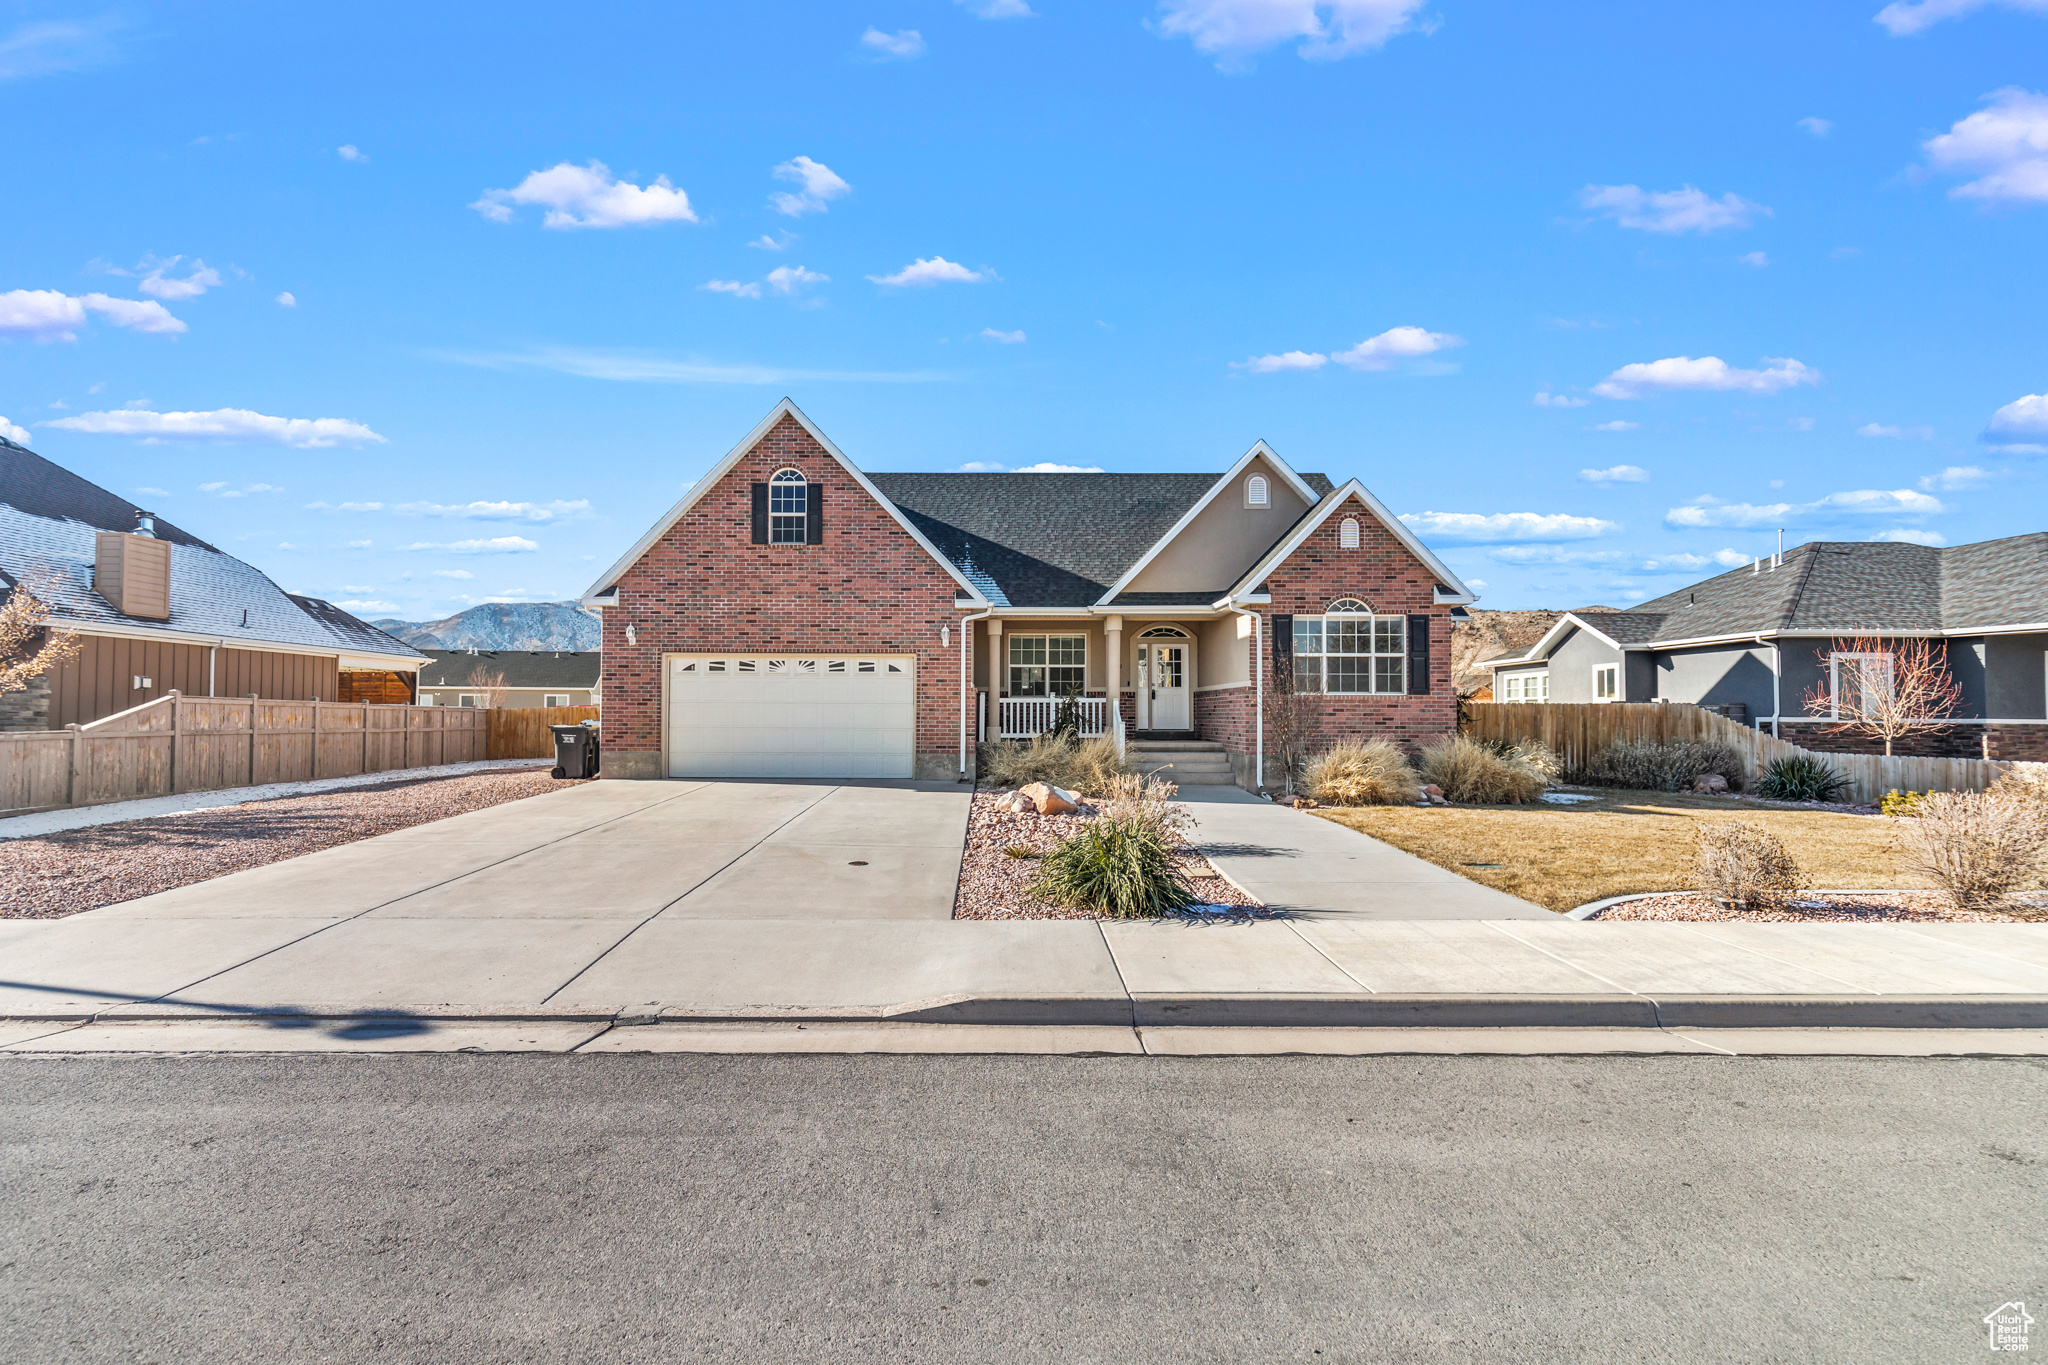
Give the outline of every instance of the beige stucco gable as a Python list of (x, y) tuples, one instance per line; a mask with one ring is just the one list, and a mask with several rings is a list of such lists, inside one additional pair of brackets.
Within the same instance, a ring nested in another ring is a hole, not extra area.
[[(1263, 452), (1252, 457), (1213, 498), (1168, 540), (1122, 592), (1224, 592), (1303, 515), (1312, 504), (1295, 490), (1296, 479), (1281, 472)], [(1246, 484), (1255, 476), (1266, 480), (1267, 506), (1247, 507)]]

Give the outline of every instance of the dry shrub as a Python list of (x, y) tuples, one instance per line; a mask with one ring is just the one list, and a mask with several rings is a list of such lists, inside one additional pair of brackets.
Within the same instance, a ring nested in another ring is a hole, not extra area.
[(2032, 762), (2021, 762), (2010, 765), (2005, 774), (1988, 788), (1989, 794), (2048, 807), (2048, 763)]
[(1539, 744), (1520, 744), (1503, 753), (1459, 734), (1422, 749), (1420, 771), (1422, 778), (1438, 787), (1453, 802), (1480, 804), (1520, 804), (1536, 800), (1548, 786), (1557, 769), (1556, 758)]
[(1042, 781), (1074, 792), (1094, 796), (1105, 792), (1113, 781), (1130, 771), (1109, 737), (1079, 740), (1067, 735), (1046, 734), (1025, 742), (994, 742), (983, 746), (980, 761), (981, 778), (987, 786), (1016, 787)]
[(1589, 756), (1582, 770), (1572, 773), (1572, 781), (1587, 785), (1642, 790), (1677, 791), (1688, 789), (1698, 778), (1719, 773), (1734, 791), (1742, 788), (1746, 768), (1741, 756), (1729, 745), (1703, 741), (1677, 741), (1662, 743), (1623, 741)]
[(1412, 804), (1420, 797), (1420, 783), (1402, 751), (1386, 739), (1365, 742), (1343, 741), (1322, 752), (1306, 764), (1301, 789), (1319, 803), (1340, 806)]
[(1909, 869), (1933, 881), (1960, 911), (1983, 911), (1998, 908), (2013, 890), (2028, 886), (2041, 878), (2048, 855), (2048, 804), (2022, 791), (1984, 792), (1929, 792), (1920, 799), (1918, 818), (1899, 827)]
[(1141, 822), (1154, 828), (1174, 844), (1182, 843), (1193, 827), (1193, 815), (1182, 805), (1176, 804), (1177, 785), (1160, 778), (1128, 773), (1110, 779), (1097, 798), (1101, 816), (1109, 820)]
[(1695, 831), (1693, 885), (1696, 890), (1742, 909), (1765, 910), (1780, 908), (1798, 888), (1801, 873), (1796, 862), (1778, 836), (1752, 821), (1734, 820), (1699, 823)]

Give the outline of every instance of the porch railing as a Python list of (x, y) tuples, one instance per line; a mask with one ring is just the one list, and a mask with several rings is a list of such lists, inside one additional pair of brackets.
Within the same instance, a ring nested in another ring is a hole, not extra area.
[[(1025, 739), (1049, 732), (1053, 727), (1060, 708), (1064, 703), (1062, 698), (1002, 697), (998, 699), (998, 732), (1001, 739)], [(1106, 698), (1076, 698), (1080, 709), (1080, 735), (1085, 738), (1098, 737), (1108, 732), (1108, 702)]]

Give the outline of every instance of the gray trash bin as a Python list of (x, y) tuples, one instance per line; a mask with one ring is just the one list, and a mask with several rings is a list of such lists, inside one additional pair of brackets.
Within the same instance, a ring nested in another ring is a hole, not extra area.
[(550, 775), (557, 780), (598, 777), (600, 762), (600, 745), (597, 728), (587, 724), (549, 726), (554, 738), (556, 765)]

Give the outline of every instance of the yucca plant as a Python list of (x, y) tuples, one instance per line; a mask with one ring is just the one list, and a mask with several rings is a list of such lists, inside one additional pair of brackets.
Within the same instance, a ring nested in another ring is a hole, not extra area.
[(1830, 802), (1838, 800), (1850, 784), (1836, 769), (1812, 755), (1794, 754), (1776, 759), (1769, 763), (1756, 787), (1757, 794), (1774, 800)]
[(1199, 902), (1201, 898), (1188, 887), (1175, 863), (1172, 844), (1157, 824), (1136, 814), (1099, 818), (1043, 858), (1038, 875), (1028, 888), (1029, 893), (1051, 903), (1097, 911), (1122, 919), (1157, 917)]

